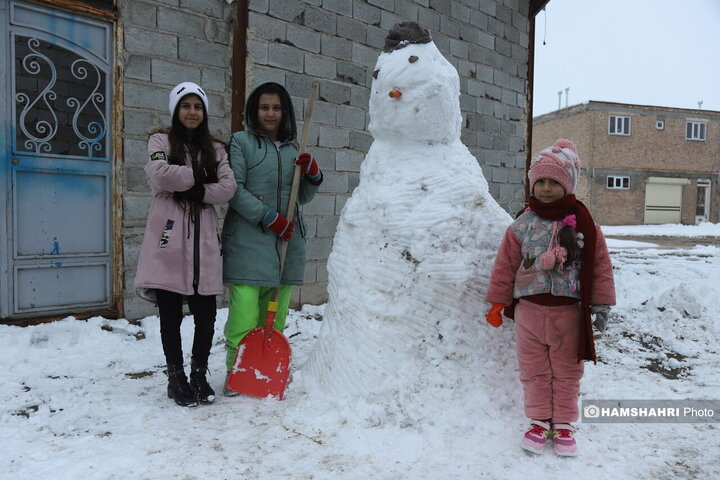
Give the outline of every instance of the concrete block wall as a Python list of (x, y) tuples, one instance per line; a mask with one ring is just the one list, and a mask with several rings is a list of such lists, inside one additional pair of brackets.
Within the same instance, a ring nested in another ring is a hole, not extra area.
[[(311, 81), (320, 80), (319, 97), (315, 107), (308, 150), (317, 158), (326, 178), (315, 200), (303, 208), (309, 232), (305, 286), (294, 291), (293, 305), (321, 303), (327, 301), (327, 261), (340, 212), (359, 180), (360, 165), (373, 140), (366, 129), (369, 121), (367, 110), (373, 69), (388, 30), (397, 22), (413, 20), (430, 29), (436, 45), (460, 73), (463, 117), (462, 139), (481, 164), (494, 198), (510, 212), (515, 212), (523, 202), (526, 127), (529, 29), (528, 2), (524, 0), (250, 0), (248, 13), (246, 95), (258, 84), (271, 80), (284, 84), (292, 95), (300, 128)], [(124, 95), (123, 233), (125, 273), (125, 314), (129, 319), (153, 313), (152, 305), (136, 299), (131, 289), (149, 201), (143, 166), (146, 160), (146, 132), (151, 126), (168, 124), (167, 91), (182, 78), (203, 84), (211, 99), (211, 130), (219, 129), (219, 138), (227, 139), (230, 132), (231, 45), (235, 4), (222, 0), (121, 0), (119, 7), (124, 33), (123, 73)]]
[(231, 93), (232, 84), (231, 73), (232, 44), (235, 7), (222, 0), (123, 0), (118, 2), (121, 38), (123, 45), (122, 57), (118, 61), (122, 68), (123, 142), (123, 163), (121, 171), (123, 216), (122, 231), (124, 273), (124, 317), (137, 318), (157, 313), (154, 306), (134, 295), (133, 282), (136, 270), (139, 248), (151, 199), (143, 167), (147, 161), (147, 139), (149, 130), (170, 125), (168, 94), (171, 88), (182, 81), (192, 81), (201, 85), (208, 94), (210, 130), (217, 138), (226, 141), (230, 135)]
[(249, 5), (247, 91), (263, 82), (274, 81), (284, 84), (292, 94), (299, 121), (304, 116), (304, 102), (313, 79), (320, 79), (319, 99), (315, 106), (309, 149), (318, 160), (326, 176), (318, 196), (303, 209), (312, 237), (308, 242), (306, 285), (295, 292), (294, 303), (321, 303), (327, 300), (327, 260), (340, 211), (358, 183), (360, 165), (372, 141), (366, 129), (369, 120), (367, 110), (373, 69), (389, 29), (400, 21), (415, 21), (430, 29), (435, 43), (461, 75), (462, 139), (478, 160), (490, 185), (491, 193), (507, 210), (515, 213), (522, 203), (525, 154), (529, 29), (528, 2), (520, 0), (366, 0), (250, 0)]

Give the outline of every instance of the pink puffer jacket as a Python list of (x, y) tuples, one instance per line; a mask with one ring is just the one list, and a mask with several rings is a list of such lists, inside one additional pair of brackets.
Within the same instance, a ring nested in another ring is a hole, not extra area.
[[(186, 154), (186, 166), (170, 165), (167, 161), (170, 150), (168, 135), (162, 132), (151, 135), (148, 144), (148, 162), (145, 167), (153, 198), (149, 211), (144, 238), (141, 246), (134, 286), (136, 294), (147, 301), (156, 302), (154, 289), (161, 289), (186, 295), (194, 294), (193, 282), (194, 272), (194, 224), (190, 214), (179, 207), (173, 198), (173, 192), (187, 190), (194, 185), (190, 154)], [(223, 293), (220, 233), (218, 218), (213, 205), (226, 202), (232, 198), (237, 187), (235, 179), (227, 159), (227, 154), (222, 144), (214, 143), (218, 167), (218, 182), (205, 184), (204, 208), (199, 215), (199, 266), (198, 293), (202, 295), (215, 295)]]

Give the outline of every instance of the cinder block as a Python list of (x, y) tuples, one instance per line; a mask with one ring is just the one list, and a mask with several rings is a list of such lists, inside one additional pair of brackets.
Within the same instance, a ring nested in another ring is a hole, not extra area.
[(351, 88), (346, 85), (333, 82), (323, 81), (320, 83), (319, 94), (319, 98), (324, 101), (341, 105), (349, 105), (351, 98)]
[(306, 245), (306, 259), (310, 260), (327, 259), (332, 246), (332, 238), (327, 238), (314, 237), (308, 239)]
[(322, 124), (335, 126), (336, 122), (336, 113), (337, 107), (333, 104), (325, 102), (316, 102), (314, 106), (312, 121), (313, 124), (316, 125)]
[(317, 221), (317, 237), (334, 237), (335, 232), (338, 224), (339, 218), (334, 216), (332, 217), (319, 217)]
[(152, 59), (152, 81), (155, 83), (173, 85), (185, 81), (190, 81), (201, 84), (201, 69), (186, 63), (180, 63), (157, 59)]
[(157, 31), (131, 27), (127, 27), (125, 30), (124, 47), (127, 52), (148, 55), (161, 56), (171, 58), (177, 58), (178, 54), (178, 39), (173, 35), (156, 32)]
[(296, 21), (303, 13), (305, 9), (305, 5), (301, 2), (294, 0), (269, 0), (268, 12), (270, 16), (278, 18), (288, 22)]
[(230, 51), (225, 46), (209, 42), (196, 39), (179, 37), (178, 40), (178, 57), (182, 60), (188, 61), (197, 65), (208, 65), (218, 67), (228, 67), (230, 64)]
[[(355, 64), (341, 61), (336, 63), (337, 65), (337, 76), (336, 78), (338, 81), (350, 83), (350, 84), (364, 86), (366, 83), (367, 74), (366, 76), (367, 68)], [(351, 93), (351, 105), (352, 103), (352, 91)]]
[(344, 60), (352, 57), (352, 42), (341, 38), (329, 35), (323, 35), (321, 41), (321, 53), (326, 56)]
[(372, 136), (368, 133), (363, 131), (349, 131), (349, 143), (348, 147), (352, 150), (359, 151), (367, 153), (373, 140)]
[(130, 78), (139, 80), (150, 81), (151, 77), (151, 59), (140, 55), (130, 55), (128, 60), (125, 62), (123, 74), (125, 78)]
[(151, 196), (125, 195), (123, 199), (123, 218), (124, 226), (133, 226), (144, 225), (151, 201)]
[(268, 65), (299, 73), (304, 73), (304, 55), (302, 51), (296, 48), (277, 43), (271, 43), (268, 47)]
[(441, 18), (440, 31), (444, 34), (450, 37), (454, 38), (458, 38), (460, 30), (459, 23), (454, 19), (443, 16)]
[(323, 9), (336, 13), (340, 15), (348, 17), (352, 16), (353, 10), (353, 6), (354, 2), (346, 0), (323, 0), (322, 5)]
[(154, 86), (130, 82), (125, 82), (124, 91), (124, 105), (127, 107), (139, 107), (166, 112), (168, 104), (168, 96), (169, 90), (165, 87)]
[(153, 128), (161, 126), (160, 115), (156, 112), (152, 112), (142, 111), (131, 108), (124, 108), (123, 114), (124, 118), (124, 129), (123, 133), (125, 136), (132, 135), (138, 135), (147, 138), (147, 135)]
[(347, 148), (349, 144), (349, 130), (334, 127), (324, 126), (319, 126), (319, 146), (333, 148)]
[(287, 40), (297, 47), (314, 53), (320, 53), (321, 49), (321, 34), (311, 29), (293, 24), (287, 24)]
[(267, 13), (269, 9), (269, 0), (249, 0), (248, 10), (252, 12), (252, 11), (262, 13)]
[(335, 79), (337, 74), (336, 62), (332, 59), (309, 53), (306, 53), (304, 60), (304, 72), (310, 76), (330, 79)]
[(173, 33), (186, 35), (205, 40), (205, 33), (206, 17), (200, 15), (187, 13), (183, 11), (161, 7), (159, 7), (157, 13), (157, 26), (160, 30)]
[(418, 23), (419, 23), (434, 32), (440, 30), (440, 15), (435, 11), (431, 9), (427, 8), (421, 8), (418, 12)]
[(394, 8), (395, 13), (401, 17), (409, 21), (418, 21), (419, 15), (419, 8), (416, 2), (408, 0), (395, 0), (395, 4)]
[(359, 130), (364, 129), (365, 125), (366, 114), (364, 110), (353, 107), (341, 105), (337, 107), (337, 127), (346, 127)]
[(348, 178), (347, 174), (342, 173), (324, 172), (324, 177), (323, 182), (320, 187), (320, 192), (325, 193), (349, 193), (348, 184)]
[(123, 11), (127, 12), (127, 22), (129, 25), (155, 28), (157, 20), (157, 7), (148, 3), (132, 0), (127, 2), (126, 9)]
[(180, 0), (180, 6), (185, 9), (213, 17), (222, 18), (224, 11), (223, 11), (225, 2), (214, 0)]
[(341, 16), (337, 17), (337, 35), (341, 37), (349, 39), (354, 42), (365, 43), (366, 39), (366, 30), (368, 26), (354, 19)]
[(388, 32), (393, 26), (407, 20), (402, 17), (391, 12), (391, 11), (381, 10), (381, 17), (380, 28)]
[(205, 66), (201, 71), (201, 86), (206, 90), (229, 93), (230, 87), (227, 81), (228, 77), (227, 76), (229, 72), (228, 69), (214, 68)]
[(308, 215), (331, 216), (335, 214), (335, 195), (321, 194), (321, 193), (316, 195), (311, 202), (303, 206), (303, 214)]
[(381, 16), (381, 10), (378, 8), (363, 1), (353, 1), (353, 18), (367, 25), (374, 25), (376, 26), (380, 24)]
[(327, 289), (327, 283), (323, 282), (324, 283), (317, 283), (310, 285), (306, 285), (298, 289), (299, 298), (298, 299), (299, 306), (304, 305), (321, 305), (327, 302), (328, 298)]
[(272, 41), (277, 39), (282, 40), (286, 40), (286, 24), (278, 19), (264, 15), (261, 15), (253, 12), (249, 12), (248, 19), (248, 29), (257, 37)]
[(441, 14), (441, 15), (448, 16), (452, 15), (452, 2), (448, 2), (447, 0), (430, 0), (429, 3), (430, 8), (431, 8)]
[(269, 43), (262, 39), (249, 39), (247, 47), (247, 55), (249, 60), (258, 64), (264, 65), (268, 65), (268, 49)]
[(337, 16), (324, 10), (313, 8), (305, 8), (304, 15), (305, 26), (317, 31), (334, 35), (337, 33)]
[(150, 191), (147, 181), (147, 176), (143, 168), (137, 164), (127, 163), (123, 165), (123, 190), (124, 194), (129, 192), (136, 193), (149, 193)]

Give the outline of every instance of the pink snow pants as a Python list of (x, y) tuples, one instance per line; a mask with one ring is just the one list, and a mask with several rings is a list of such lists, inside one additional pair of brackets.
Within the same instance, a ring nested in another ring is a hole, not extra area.
[(552, 306), (543, 306), (521, 299), (515, 308), (516, 340), (521, 382), (524, 390), (524, 408), (526, 417), (543, 420), (549, 419), (554, 423), (568, 423), (577, 421), (579, 415), (578, 402), (580, 383), (584, 370), (584, 363), (577, 360), (581, 321), (581, 308), (579, 303), (570, 305)]

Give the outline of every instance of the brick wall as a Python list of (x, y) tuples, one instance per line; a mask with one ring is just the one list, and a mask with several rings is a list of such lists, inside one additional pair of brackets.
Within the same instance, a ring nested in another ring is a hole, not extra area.
[[(327, 260), (341, 209), (358, 183), (360, 166), (373, 139), (366, 130), (369, 121), (367, 110), (373, 69), (388, 30), (397, 22), (414, 20), (430, 29), (435, 43), (461, 75), (462, 139), (481, 164), (493, 195), (508, 211), (515, 212), (523, 201), (529, 37), (528, 2), (523, 0), (300, 0), (250, 0), (248, 17), (246, 94), (258, 84), (271, 80), (285, 85), (293, 98), (298, 120), (304, 117), (304, 102), (313, 79), (320, 79), (319, 99), (315, 106), (309, 150), (317, 159), (326, 176), (318, 196), (303, 209), (309, 229), (305, 286), (294, 291), (293, 304), (326, 302)], [(125, 0), (120, 8), (125, 43), (124, 62), (125, 113), (124, 218), (126, 317), (142, 316), (151, 310), (134, 298), (131, 287), (149, 199), (144, 174), (146, 132), (149, 126), (167, 124), (167, 92), (180, 78), (201, 83), (211, 96), (211, 128), (220, 130), (221, 138), (229, 137), (231, 39), (235, 5), (219, 0)]]

